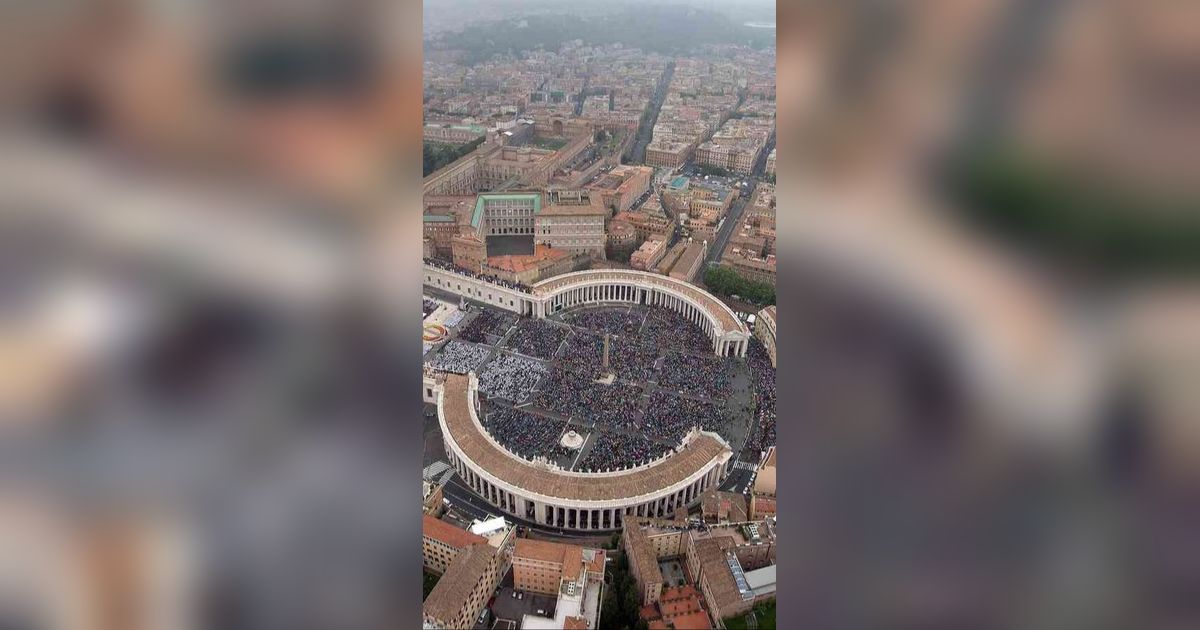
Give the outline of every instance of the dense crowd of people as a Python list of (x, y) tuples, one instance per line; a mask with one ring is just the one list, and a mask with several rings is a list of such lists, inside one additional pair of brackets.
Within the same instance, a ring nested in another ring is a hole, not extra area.
[(632, 384), (615, 381), (610, 385), (598, 384), (576, 372), (557, 368), (543, 381), (534, 402), (540, 407), (579, 419), (587, 419), (612, 426), (631, 428), (635, 426), (642, 388)]
[(757, 338), (752, 338), (747, 353), (747, 362), (750, 372), (755, 399), (754, 420), (750, 434), (746, 446), (756, 451), (764, 451), (769, 447), (775, 445), (777, 420), (776, 411), (776, 369), (772, 364), (766, 349)]
[(659, 390), (651, 394), (642, 421), (641, 432), (648, 438), (670, 444), (678, 444), (693, 427), (717, 432), (727, 439), (727, 420), (721, 409), (713, 403), (696, 400), (679, 396)]
[(530, 286), (519, 282), (511, 282), (493, 275), (472, 272), (461, 268), (448, 261), (434, 258), (422, 258), (425, 264), (473, 278), (483, 280), (496, 285), (505, 287), (526, 293), (531, 293), (532, 289)]
[(444, 345), (440, 351), (427, 356), (426, 364), (433, 369), (460, 374), (464, 374), (476, 370), (481, 363), (485, 360), (492, 350), (487, 347), (451, 340)]
[(724, 398), (730, 393), (732, 385), (732, 358), (720, 357), (710, 354), (708, 356), (670, 352), (664, 358), (658, 381), (660, 386), (685, 391), (694, 395), (715, 398)]
[(570, 454), (570, 450), (561, 446), (560, 442), (566, 423), (561, 420), (555, 420), (508, 407), (497, 406), (487, 413), (484, 421), (485, 427), (491, 436), (502, 446), (509, 451), (525, 459), (532, 459), (541, 455), (555, 461)]
[(603, 336), (588, 332), (575, 330), (568, 337), (564, 348), (560, 355), (559, 362), (564, 369), (577, 373), (584, 379), (589, 380), (599, 378), (603, 373)]
[(575, 470), (598, 472), (628, 468), (646, 463), (664, 455), (669, 449), (636, 435), (604, 432), (597, 436), (589, 452), (576, 466)]
[(641, 325), (643, 316), (635, 316), (626, 310), (602, 309), (587, 309), (573, 316), (570, 321), (573, 325), (595, 331), (602, 334), (607, 333), (616, 335), (636, 333)]
[(667, 348), (700, 353), (713, 351), (712, 341), (705, 332), (674, 311), (664, 307), (651, 307), (643, 325), (640, 334), (648, 344), (658, 348)]
[(493, 398), (501, 398), (518, 404), (526, 401), (539, 380), (547, 374), (547, 369), (539, 362), (507, 354), (499, 354), (479, 372), (479, 387), (482, 392)]
[(457, 337), (462, 340), (480, 343), (489, 343), (488, 335), (501, 336), (511, 323), (513, 317), (490, 310), (479, 310), (471, 320), (459, 330)]
[(423, 297), (422, 304), (422, 319), (426, 318), (438, 308), (438, 301)]
[(618, 337), (613, 336), (610, 345), (610, 366), (620, 379), (635, 383), (641, 383), (656, 380), (655, 365), (659, 355), (658, 350), (645, 344), (639, 337), (622, 336)]
[(541, 319), (521, 318), (516, 329), (509, 337), (506, 343), (508, 347), (524, 355), (545, 359), (552, 357), (562, 342), (566, 338), (570, 331), (567, 327)]

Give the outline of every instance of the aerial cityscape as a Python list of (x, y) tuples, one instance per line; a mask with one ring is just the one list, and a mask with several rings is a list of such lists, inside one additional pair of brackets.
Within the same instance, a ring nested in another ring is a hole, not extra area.
[[(774, 628), (775, 581), (776, 95), (773, 31), (756, 11), (744, 19), (695, 7), (582, 6), (575, 12), (547, 5), (511, 6), (489, 18), (461, 19), (462, 5), (425, 3), (423, 209), (424, 581), (423, 621), (426, 628)], [(689, 28), (696, 38), (669, 43)]]
[(93, 0), (7, 3), (0, 164), (0, 628), (118, 630), (533, 629), (1200, 628), (1194, 597), (1200, 475), (1200, 88), (1200, 3), (1175, 0), (835, 0), (777, 3), (767, 0), (344, 0), (270, 1)]

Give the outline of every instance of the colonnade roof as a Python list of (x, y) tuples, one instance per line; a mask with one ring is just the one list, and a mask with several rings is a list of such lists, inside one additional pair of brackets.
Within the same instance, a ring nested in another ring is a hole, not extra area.
[(573, 272), (554, 277), (534, 284), (533, 289), (535, 295), (548, 295), (577, 284), (597, 281), (643, 283), (670, 289), (686, 295), (703, 306), (706, 311), (716, 318), (725, 332), (739, 331), (748, 335), (749, 331), (745, 324), (737, 319), (726, 305), (710, 294), (684, 281), (652, 273), (633, 270), (618, 270), (610, 269)]
[(570, 501), (619, 501), (657, 492), (675, 486), (710, 464), (712, 460), (728, 450), (726, 445), (709, 435), (701, 433), (681, 450), (655, 465), (625, 472), (605, 475), (579, 475), (550, 470), (516, 458), (503, 450), (482, 433), (472, 418), (471, 403), (468, 396), (469, 376), (447, 374), (441, 403), (448, 433), (466, 456), (478, 466), (505, 482), (533, 493)]
[(764, 319), (769, 324), (771, 329), (774, 330), (776, 326), (776, 307), (772, 305), (762, 309), (759, 313), (759, 317)]

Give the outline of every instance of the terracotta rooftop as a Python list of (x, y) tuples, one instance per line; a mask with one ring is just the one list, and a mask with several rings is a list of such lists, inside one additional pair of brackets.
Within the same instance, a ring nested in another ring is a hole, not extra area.
[(505, 255), (488, 257), (487, 262), (488, 266), (500, 270), (519, 273), (537, 267), (540, 263), (551, 260), (559, 260), (570, 255), (568, 251), (549, 247), (543, 244), (537, 244), (532, 255)]
[(571, 616), (564, 619), (563, 630), (588, 630), (587, 620), (585, 618), (577, 616)]
[(726, 492), (710, 489), (702, 493), (700, 497), (702, 514), (706, 517), (714, 515), (720, 518), (725, 518), (731, 521), (738, 522), (747, 520), (746, 497), (739, 493)]
[(562, 572), (564, 578), (571, 579), (575, 579), (580, 575), (583, 564), (582, 555), (582, 548), (571, 545), (564, 545), (565, 549), (562, 556), (563, 567)]
[(544, 295), (566, 286), (591, 281), (613, 281), (620, 280), (637, 281), (670, 288), (689, 296), (716, 317), (724, 331), (739, 331), (750, 334), (745, 324), (736, 319), (726, 305), (713, 296), (686, 282), (646, 272), (617, 270), (577, 272), (566, 274), (536, 283), (533, 289), (535, 294)]
[(777, 508), (776, 499), (769, 497), (756, 495), (751, 499), (754, 503), (754, 509), (756, 516), (761, 516), (767, 514), (776, 514)]
[(428, 515), (423, 515), (423, 536), (441, 541), (454, 548), (461, 548), (471, 545), (488, 543), (486, 539), (470, 532), (456, 527), (451, 524)]
[(486, 436), (473, 419), (468, 396), (469, 378), (464, 375), (446, 374), (441, 410), (445, 418), (447, 434), (470, 459), (500, 478), (528, 491), (550, 497), (578, 501), (622, 500), (654, 492), (683, 481), (729, 449), (727, 445), (710, 435), (701, 433), (678, 452), (655, 465), (605, 476), (567, 473), (548, 469), (517, 458), (503, 450)]
[(569, 548), (580, 549), (576, 546), (547, 541), (522, 538), (516, 538), (513, 555), (514, 559), (523, 558), (548, 562), (563, 563), (565, 554)]
[(635, 565), (636, 574), (640, 576), (643, 583), (663, 582), (663, 579), (655, 551), (651, 548), (647, 537), (639, 524), (626, 520), (623, 535), (626, 539), (626, 548), (632, 552), (628, 559), (631, 565)]
[(605, 567), (607, 555), (603, 549), (597, 549), (591, 560), (587, 562), (587, 572), (603, 574), (605, 571)]
[(445, 622), (455, 618), (479, 580), (490, 567), (490, 562), (494, 554), (493, 548), (488, 545), (472, 545), (458, 553), (423, 604), (423, 615)]
[(708, 583), (708, 590), (716, 601), (712, 602), (716, 609), (725, 609), (742, 601), (741, 594), (726, 558), (726, 550), (732, 548), (735, 543), (734, 538), (727, 536), (716, 537), (698, 540), (694, 543), (701, 570)]
[(712, 627), (707, 613), (703, 611), (699, 611), (675, 617), (670, 621), (673, 630), (707, 630)]

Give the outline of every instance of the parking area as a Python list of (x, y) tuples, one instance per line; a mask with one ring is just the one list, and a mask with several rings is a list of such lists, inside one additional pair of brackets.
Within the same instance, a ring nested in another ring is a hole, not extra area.
[(522, 592), (520, 600), (513, 596), (514, 589), (509, 585), (501, 588), (492, 607), (492, 614), (498, 620), (506, 620), (514, 622), (513, 628), (517, 627), (525, 614), (554, 617), (556, 598), (550, 595)]

